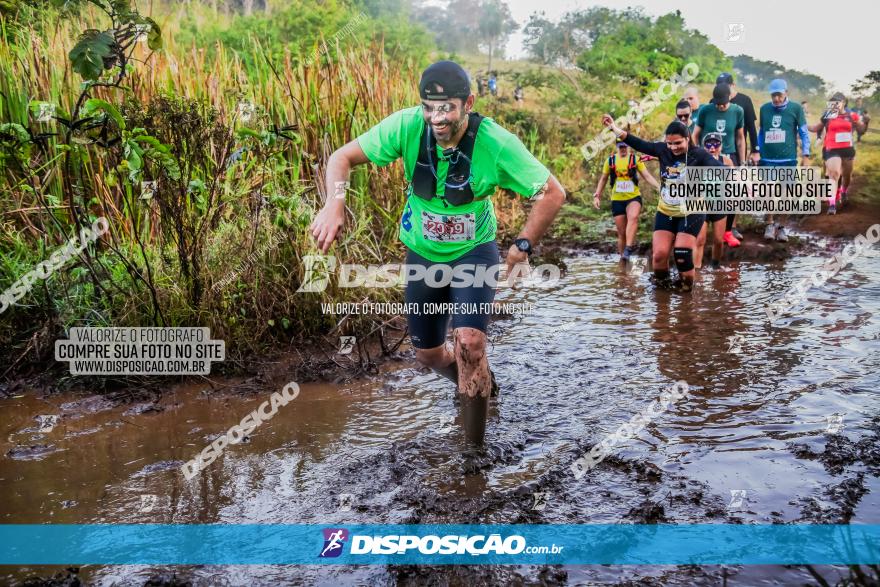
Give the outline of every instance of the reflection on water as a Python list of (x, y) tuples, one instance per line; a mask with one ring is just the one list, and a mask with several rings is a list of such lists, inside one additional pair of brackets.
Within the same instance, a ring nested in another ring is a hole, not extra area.
[[(299, 397), (188, 483), (178, 468), (287, 382), (279, 381), (251, 397), (213, 396), (208, 386), (190, 385), (171, 390), (149, 411), (109, 406), (99, 398), (26, 396), (3, 401), (0, 443), (0, 519), (4, 523), (103, 523), (126, 522), (203, 523), (405, 523), (489, 521), (499, 523), (615, 523), (629, 520), (650, 499), (668, 522), (803, 522), (804, 505), (847, 476), (830, 474), (819, 461), (796, 458), (790, 445), (797, 442), (819, 453), (833, 430), (855, 439), (865, 435), (871, 417), (878, 414), (878, 359), (880, 348), (880, 258), (863, 256), (823, 286), (809, 290), (807, 303), (793, 315), (770, 326), (763, 309), (794, 281), (810, 274), (823, 260), (814, 257), (794, 258), (777, 267), (743, 263), (703, 272), (692, 296), (654, 290), (646, 274), (632, 275), (605, 256), (591, 255), (568, 260), (569, 273), (553, 291), (508, 291), (504, 301), (530, 301), (537, 313), (492, 324), (490, 357), (503, 393), (491, 412), (485, 455), (464, 455), (458, 409), (450, 383), (410, 366), (387, 367), (380, 378), (343, 387), (303, 384)], [(567, 468), (584, 449), (642, 410), (675, 380), (686, 380), (691, 392), (579, 481)], [(191, 570), (204, 581), (224, 575), (233, 584), (274, 584), (294, 576), (315, 583), (386, 581), (388, 569), (299, 569), (267, 566)], [(100, 584), (148, 578), (152, 569), (133, 567), (84, 568), (85, 578)], [(868, 474), (867, 493), (855, 507), (852, 522), (880, 523), (880, 482)], [(800, 569), (760, 568), (726, 570), (732, 576), (744, 571), (753, 583), (771, 577), (800, 583), (809, 579)], [(620, 569), (565, 568), (570, 582), (622, 579)], [(658, 566), (654, 574), (666, 584), (702, 584), (694, 573), (680, 579)], [(19, 579), (44, 569), (5, 569), (0, 578)], [(534, 511), (531, 493), (540, 490), (547, 504)], [(706, 584), (716, 584), (721, 571), (705, 568)], [(524, 365), (514, 359), (524, 353), (530, 358)]]

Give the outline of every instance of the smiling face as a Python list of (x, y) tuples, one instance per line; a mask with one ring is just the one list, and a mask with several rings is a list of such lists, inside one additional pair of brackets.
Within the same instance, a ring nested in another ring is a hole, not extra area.
[(666, 134), (665, 140), (667, 147), (671, 150), (674, 155), (679, 156), (687, 152), (688, 146), (688, 139), (684, 136), (676, 134)]
[(451, 141), (468, 122), (468, 114), (473, 103), (473, 94), (465, 100), (458, 98), (453, 98), (446, 100), (422, 100), (422, 111), (425, 122), (429, 124), (438, 142), (442, 144)]

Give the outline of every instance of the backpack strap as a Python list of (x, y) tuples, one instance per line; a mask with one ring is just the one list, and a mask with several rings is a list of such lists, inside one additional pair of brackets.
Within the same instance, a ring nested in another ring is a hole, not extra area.
[(628, 169), (629, 175), (635, 186), (637, 186), (639, 181), (638, 174), (636, 158), (635, 153), (630, 153), (630, 156), (628, 164)]
[[(455, 148), (455, 152), (448, 160), (449, 162), (443, 198), (450, 204), (455, 206), (469, 203), (475, 199), (470, 184), (471, 164), (477, 134), (480, 126), (485, 117), (473, 111), (469, 116), (467, 130)], [(428, 124), (424, 125), (420, 141), (418, 155), (412, 176), (412, 192), (422, 198), (430, 201), (436, 195), (438, 162), (436, 155), (437, 141)]]

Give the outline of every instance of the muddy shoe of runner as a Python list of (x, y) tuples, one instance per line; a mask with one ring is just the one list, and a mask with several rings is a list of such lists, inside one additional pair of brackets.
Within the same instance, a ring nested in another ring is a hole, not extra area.
[(691, 292), (693, 289), (693, 279), (685, 278), (681, 278), (676, 280), (673, 284), (673, 288), (677, 291), (683, 293)]
[(673, 289), (674, 285), (669, 270), (655, 270), (652, 276), (651, 275), (651, 280), (656, 287), (663, 289)]

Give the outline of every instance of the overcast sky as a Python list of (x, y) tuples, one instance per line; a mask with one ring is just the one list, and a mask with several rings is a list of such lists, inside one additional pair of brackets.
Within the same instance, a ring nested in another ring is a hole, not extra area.
[[(642, 6), (648, 15), (657, 16), (680, 9), (688, 28), (700, 30), (714, 44), (729, 55), (746, 54), (761, 60), (773, 60), (789, 68), (819, 75), (838, 89), (848, 92), (852, 83), (872, 70), (880, 69), (880, 3), (875, 0), (836, 3), (790, 0), (732, 0), (725, 2), (709, 0), (644, 0), (632, 2), (632, 6)], [(551, 21), (557, 21), (564, 13), (597, 5), (620, 9), (630, 3), (597, 2), (566, 0), (507, 0), (514, 18), (523, 26), (532, 12), (543, 10)], [(508, 45), (506, 54), (510, 57), (524, 56), (521, 33), (516, 33)], [(730, 25), (742, 25), (740, 39), (727, 39)]]

